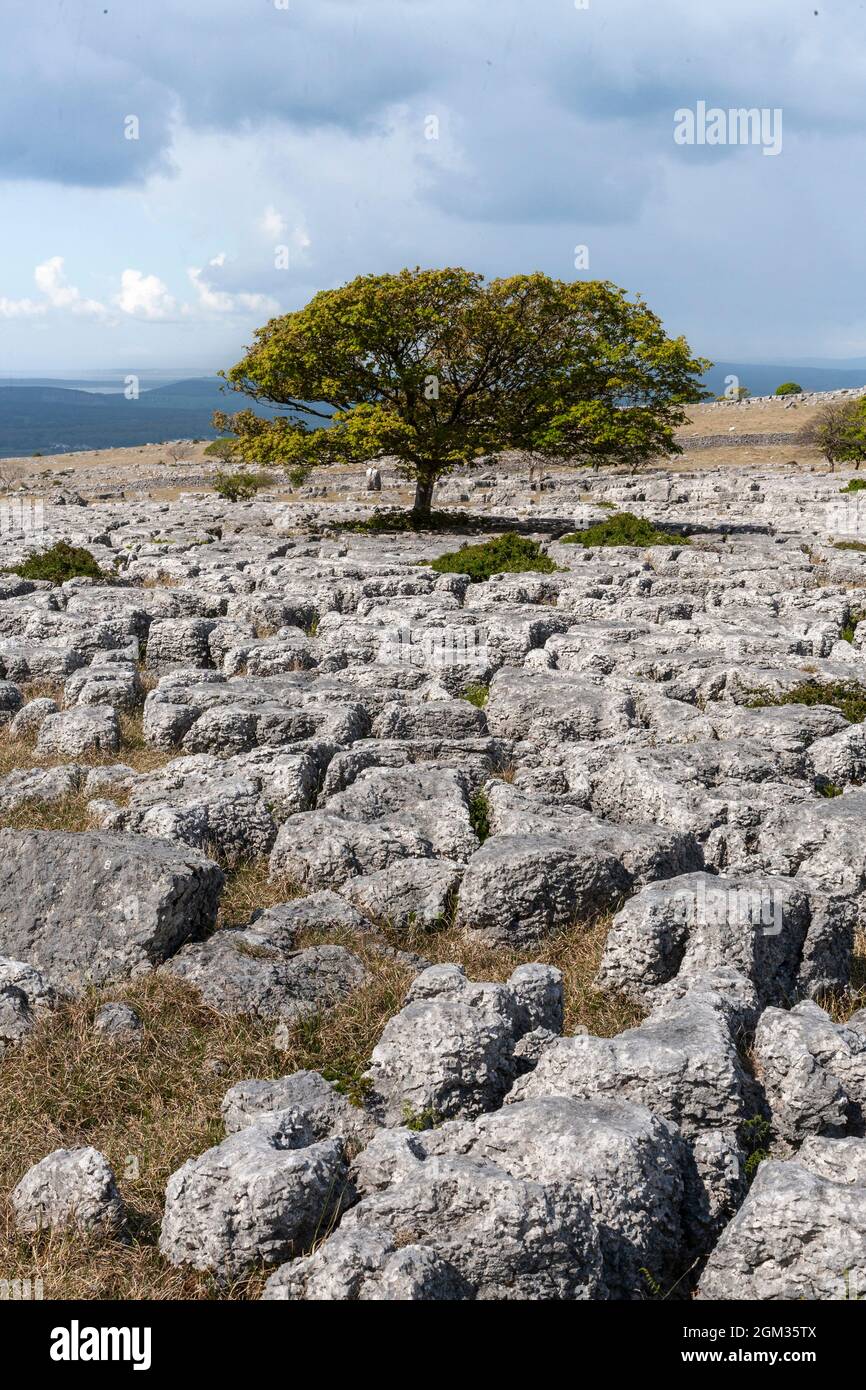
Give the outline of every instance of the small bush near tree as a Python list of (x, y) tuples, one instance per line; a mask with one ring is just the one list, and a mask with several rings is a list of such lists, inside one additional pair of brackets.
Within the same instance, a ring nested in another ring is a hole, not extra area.
[(16, 574), (25, 579), (44, 581), (59, 585), (73, 578), (82, 577), (105, 580), (106, 576), (91, 553), (83, 547), (74, 547), (65, 541), (58, 541), (47, 550), (34, 554), (1, 573)]
[(222, 461), (227, 462), (238, 455), (238, 440), (233, 437), (220, 437), (207, 444), (203, 451), (205, 456), (218, 458)]
[(232, 474), (219, 472), (214, 476), (213, 485), (215, 492), (223, 499), (233, 502), (252, 499), (262, 488), (269, 486), (272, 481), (270, 475), (263, 473), (246, 473), (240, 472)]
[(440, 573), (464, 573), (469, 575), (471, 583), (486, 582), (493, 574), (530, 572), (551, 573), (556, 572), (558, 567), (536, 542), (513, 533), (508, 533), (492, 540), (478, 545), (465, 546), (456, 552), (449, 552), (429, 562), (429, 567)]
[(659, 530), (649, 521), (627, 512), (622, 512), (583, 530), (566, 535), (560, 538), (562, 544), (578, 544), (585, 547), (604, 546), (632, 546), (641, 547), (663, 545), (686, 545), (690, 543), (687, 538)]
[(866, 454), (866, 398), (826, 403), (804, 431), (802, 437), (805, 442), (819, 449), (834, 470), (837, 463), (853, 463), (858, 470)]

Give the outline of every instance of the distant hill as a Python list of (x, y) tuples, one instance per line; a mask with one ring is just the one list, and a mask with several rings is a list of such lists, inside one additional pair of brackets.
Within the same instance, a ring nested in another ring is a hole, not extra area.
[[(214, 410), (234, 411), (249, 403), (242, 396), (219, 389), (221, 384), (216, 378), (193, 378), (142, 390), (137, 400), (127, 400), (122, 392), (109, 392), (101, 382), (88, 391), (75, 386), (51, 384), (45, 379), (33, 382), (0, 378), (0, 458), (58, 454), (75, 451), (137, 445), (179, 439), (211, 439), (218, 436), (210, 421)], [(256, 403), (258, 414), (269, 416), (284, 413)]]
[(796, 382), (806, 391), (827, 391), (866, 386), (866, 367), (858, 366), (855, 359), (852, 364), (815, 366), (794, 363), (786, 365), (753, 364), (741, 362), (716, 362), (704, 379), (706, 387), (716, 395), (721, 395), (725, 388), (725, 378), (731, 375), (737, 376), (741, 385), (746, 387), (753, 396), (772, 395), (780, 384), (790, 381)]

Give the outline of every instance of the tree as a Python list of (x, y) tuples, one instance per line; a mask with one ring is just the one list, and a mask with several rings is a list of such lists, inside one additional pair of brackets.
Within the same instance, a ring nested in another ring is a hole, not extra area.
[(205, 457), (217, 457), (220, 461), (228, 463), (234, 458), (238, 450), (238, 441), (233, 437), (222, 437), (208, 443), (203, 451)]
[(866, 454), (866, 398), (826, 403), (803, 432), (802, 437), (805, 442), (819, 448), (830, 464), (833, 472), (837, 462), (853, 462), (858, 470)]
[(782, 384), (776, 388), (775, 395), (779, 397), (800, 394), (802, 394), (803, 388), (797, 383), (789, 381)]
[(659, 319), (643, 304), (609, 282), (560, 282), (539, 273), (490, 281), (464, 269), (418, 270), (360, 277), (340, 288), (318, 293), (304, 309), (274, 319), (258, 331), (246, 357), (223, 376), (232, 390), (289, 409), (294, 415), (263, 419), (248, 408), (236, 414), (215, 413), (214, 425), (237, 435), (239, 451), (248, 462), (307, 470), (319, 464), (355, 463), (393, 456), (402, 475), (415, 480), (414, 512), (419, 519), (429, 515), (437, 479), (456, 467), (471, 465), (507, 449), (523, 450), (539, 459), (594, 463), (619, 459), (634, 466), (662, 453), (679, 453), (673, 432), (686, 419), (685, 404), (695, 399), (699, 377), (711, 364), (693, 357), (684, 338), (668, 338)]

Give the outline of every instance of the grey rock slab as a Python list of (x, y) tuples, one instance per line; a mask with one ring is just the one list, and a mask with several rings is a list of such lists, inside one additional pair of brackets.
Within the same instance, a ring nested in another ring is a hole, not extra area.
[(187, 945), (160, 968), (196, 989), (209, 1007), (227, 1014), (240, 1014), (292, 1023), (335, 1004), (367, 980), (369, 973), (354, 954), (341, 946), (323, 945), (289, 953), (261, 944), (242, 930), (230, 929), (215, 932), (206, 942)]
[(97, 832), (80, 833), (0, 830), (0, 951), (43, 970), (54, 984), (75, 992), (149, 970), (177, 950), (187, 940), (209, 930), (214, 924), (224, 876), (219, 868), (197, 852), (143, 837)]
[(509, 1104), (557, 1094), (583, 1100), (606, 1096), (630, 1100), (675, 1123), (688, 1138), (704, 1129), (734, 1128), (746, 1118), (747, 1083), (724, 1009), (716, 998), (696, 990), (660, 1005), (643, 1024), (610, 1038), (583, 1036), (561, 1038), (543, 1050), (536, 1069), (518, 1079), (507, 1098)]
[(437, 1261), (430, 1281), (423, 1279), (414, 1296), (426, 1298), (450, 1276), (461, 1289), (461, 1298), (475, 1300), (587, 1300), (605, 1296), (598, 1236), (588, 1206), (572, 1188), (515, 1178), (491, 1163), (460, 1157), (420, 1166), (418, 1171), (383, 1192), (371, 1194), (346, 1214), (332, 1244), (327, 1240), (312, 1256), (281, 1269), (267, 1282), (265, 1299), (355, 1298), (370, 1275), (381, 1282), (397, 1247), (412, 1248), (415, 1268), (420, 1257), (414, 1247), (428, 1249)]
[(268, 1111), (297, 1112), (301, 1120), (308, 1125), (315, 1141), (337, 1137), (354, 1147), (362, 1147), (374, 1136), (376, 1125), (365, 1111), (354, 1105), (317, 1071), (302, 1070), (273, 1080), (246, 1080), (235, 1084), (224, 1096), (221, 1107), (226, 1133), (231, 1134), (247, 1127)]
[(38, 753), (74, 757), (90, 753), (116, 753), (120, 746), (120, 729), (116, 714), (112, 705), (79, 705), (71, 709), (48, 715), (40, 724), (36, 746)]
[(267, 1115), (182, 1166), (168, 1181), (159, 1246), (162, 1255), (173, 1265), (190, 1264), (198, 1270), (212, 1270), (222, 1279), (233, 1279), (254, 1263), (274, 1264), (302, 1253), (338, 1214), (346, 1192), (346, 1168), (343, 1145), (339, 1139), (313, 1142), (311, 1130), (290, 1113)]
[(866, 1141), (859, 1139), (810, 1138), (796, 1158), (789, 1161), (764, 1160), (742, 1206), (723, 1233), (709, 1259), (699, 1282), (698, 1298), (715, 1300), (816, 1301), (862, 1299), (866, 1291)]
[(401, 929), (416, 924), (427, 929), (442, 921), (454, 900), (463, 872), (463, 866), (446, 859), (403, 859), (378, 872), (349, 879), (342, 889), (344, 896), (366, 917)]
[(813, 1001), (805, 1001), (789, 1011), (769, 1007), (761, 1016), (755, 1033), (754, 1057), (767, 1099), (775, 1136), (790, 1146), (796, 1147), (809, 1135), (843, 1136), (847, 1134), (863, 1134), (866, 1117), (866, 1035), (855, 1027), (834, 1024), (829, 1015)]
[(598, 978), (599, 987), (618, 990), (640, 1000), (651, 1000), (653, 989), (680, 974), (685, 977), (723, 968), (734, 969), (751, 981), (761, 1004), (788, 1004), (805, 992), (847, 985), (854, 928), (848, 904), (828, 897), (802, 880), (766, 875), (714, 875), (697, 873), (647, 885), (635, 895), (615, 917), (606, 942)]
[(0, 1059), (6, 1050), (25, 1041), (41, 1017), (55, 1007), (58, 1001), (57, 993), (44, 974), (26, 963), (0, 956)]
[(73, 1149), (59, 1149), (48, 1155), (27, 1171), (11, 1193), (11, 1205), (16, 1228), (23, 1233), (30, 1234), (72, 1226), (86, 1232), (98, 1231), (113, 1233), (124, 1224), (125, 1207), (117, 1189), (113, 1172), (102, 1154), (91, 1146)]

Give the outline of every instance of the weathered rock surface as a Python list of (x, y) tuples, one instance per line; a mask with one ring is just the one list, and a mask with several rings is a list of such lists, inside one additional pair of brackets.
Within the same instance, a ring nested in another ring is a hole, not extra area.
[(77, 833), (0, 830), (0, 951), (44, 971), (53, 984), (76, 992), (153, 968), (189, 939), (213, 927), (224, 876), (218, 867), (194, 850), (184, 850), (162, 841), (102, 832)]
[(184, 1165), (169, 1179), (159, 1250), (172, 1264), (212, 1270), (222, 1278), (233, 1278), (254, 1263), (272, 1264), (302, 1253), (333, 1220), (343, 1201), (347, 1177), (342, 1140), (313, 1141), (311, 1127), (291, 1112), (266, 1115)]
[(752, 1299), (772, 1301), (812, 1301), (861, 1299), (866, 1289), (866, 1141), (854, 1138), (836, 1139), (809, 1137), (794, 1160), (786, 1161), (766, 1160), (761, 1163), (745, 1203), (721, 1237), (700, 1279), (699, 1296), (706, 1299)]
[(125, 1206), (118, 1192), (112, 1171), (104, 1157), (95, 1148), (58, 1149), (29, 1169), (12, 1192), (11, 1203), (16, 1226), (24, 1234), (73, 1226), (87, 1232), (98, 1230), (114, 1233), (125, 1221)]

